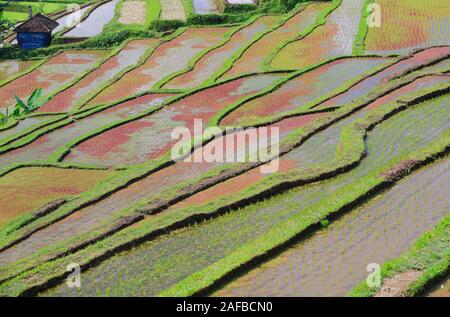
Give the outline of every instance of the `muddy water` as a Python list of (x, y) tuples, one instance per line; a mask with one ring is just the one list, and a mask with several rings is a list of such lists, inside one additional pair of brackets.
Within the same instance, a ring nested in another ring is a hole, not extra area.
[(450, 297), (450, 275), (448, 275), (445, 279), (436, 284), (425, 296), (430, 297)]
[(120, 0), (113, 0), (98, 7), (93, 11), (90, 14), (84, 21), (79, 24), (74, 28), (68, 32), (64, 34), (64, 37), (91, 37), (97, 35), (101, 33), (105, 25), (111, 21), (114, 16), (116, 6)]
[(219, 260), (283, 222), (319, 200), (328, 199), (335, 190), (368, 174), (381, 165), (401, 155), (422, 148), (439, 135), (442, 130), (450, 126), (450, 114), (446, 103), (433, 101), (395, 116), (383, 124), (370, 135), (368, 144), (369, 156), (352, 172), (329, 181), (299, 188), (265, 201), (247, 207), (210, 221), (172, 233), (141, 245), (129, 251), (118, 254), (83, 274), (84, 287), (78, 291), (72, 291), (63, 284), (46, 295), (96, 295), (100, 294), (117, 295), (154, 295), (195, 272)]
[(447, 193), (447, 189), (450, 185), (450, 158), (422, 169), (401, 181), (391, 189), (343, 217), (326, 229), (321, 230), (305, 241), (294, 246), (276, 258), (264, 264), (226, 286), (214, 295), (237, 296), (343, 296), (358, 283), (367, 277), (366, 266), (371, 263), (381, 264), (399, 255), (413, 245), (414, 241), (425, 231), (429, 230), (450, 210), (450, 197)]

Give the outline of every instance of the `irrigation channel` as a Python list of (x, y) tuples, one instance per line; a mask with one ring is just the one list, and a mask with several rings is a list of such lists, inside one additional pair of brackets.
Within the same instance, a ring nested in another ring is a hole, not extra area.
[(113, 0), (101, 5), (92, 11), (87, 18), (71, 30), (63, 35), (66, 37), (80, 37), (82, 38), (95, 36), (101, 33), (105, 25), (109, 23), (113, 19), (115, 11), (116, 6), (120, 0)]
[[(274, 197), (191, 227), (185, 228), (140, 245), (131, 250), (120, 253), (106, 260), (95, 267), (83, 273), (82, 277), (84, 286), (79, 290), (68, 289), (64, 283), (42, 295), (88, 296), (93, 295), (133, 295), (146, 296), (155, 295), (196, 272), (229, 255), (295, 215), (301, 214), (304, 209), (322, 200), (332, 199), (334, 192), (376, 171), (393, 160), (409, 153), (419, 150), (438, 138), (441, 133), (450, 126), (450, 114), (448, 110), (448, 98), (442, 97), (407, 109), (380, 124), (369, 134), (366, 145), (368, 154), (358, 166), (349, 172), (328, 180), (297, 188)], [(365, 112), (358, 112), (339, 124), (334, 125), (310, 138), (307, 142), (295, 151), (299, 157), (305, 156), (311, 149), (329, 156), (329, 161), (333, 159), (335, 151), (329, 151), (327, 147), (338, 148), (338, 137), (343, 127), (362, 116)], [(429, 214), (417, 219), (417, 226), (412, 226), (418, 235), (432, 226), (448, 209), (435, 211), (431, 220)], [(404, 249), (409, 241), (414, 240), (414, 233), (408, 236), (401, 234), (394, 239), (404, 239), (399, 248)], [(310, 167), (316, 165), (315, 158), (311, 157)], [(361, 239), (355, 237), (356, 243)], [(441, 185), (437, 188), (447, 188)]]

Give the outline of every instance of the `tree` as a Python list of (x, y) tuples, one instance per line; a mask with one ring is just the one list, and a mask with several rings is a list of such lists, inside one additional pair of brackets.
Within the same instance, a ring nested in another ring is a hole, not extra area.
[(0, 44), (3, 44), (4, 38), (4, 36), (10, 32), (10, 31), (14, 26), (14, 24), (10, 21), (7, 19), (3, 17), (4, 8), (11, 2), (9, 1), (0, 4)]

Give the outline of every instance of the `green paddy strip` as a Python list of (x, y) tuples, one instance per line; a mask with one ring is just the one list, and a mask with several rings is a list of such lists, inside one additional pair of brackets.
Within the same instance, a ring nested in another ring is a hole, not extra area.
[(316, 23), (312, 25), (299, 35), (295, 38), (285, 42), (280, 45), (264, 62), (267, 68), (271, 70), (271, 63), (282, 49), (291, 43), (295, 42), (302, 39), (310, 34), (319, 27), (323, 25), (327, 22), (327, 17), (336, 9), (337, 9), (343, 0), (332, 0), (332, 6), (323, 11), (321, 15), (317, 18)]
[[(295, 241), (304, 233), (319, 228), (324, 221), (330, 221), (336, 216), (348, 210), (389, 185), (393, 182), (382, 177), (382, 173), (398, 166), (403, 161), (414, 160), (415, 163), (402, 172), (406, 174), (424, 164), (434, 160), (439, 156), (447, 153), (450, 148), (450, 130), (447, 129), (442, 135), (429, 145), (425, 145), (421, 150), (414, 153), (403, 152), (399, 157), (391, 158), (388, 163), (377, 166), (362, 178), (356, 179), (344, 186), (334, 191), (332, 198), (320, 200), (316, 203), (299, 210), (298, 204), (293, 206), (286, 205), (286, 199), (282, 199), (283, 208), (292, 208), (298, 210), (295, 214), (260, 236), (229, 254), (202, 270), (194, 273), (166, 290), (158, 294), (162, 296), (188, 296), (201, 293), (222, 282), (229, 280), (245, 267), (250, 267), (259, 262), (266, 257)], [(318, 186), (317, 190), (330, 194), (327, 190), (323, 190)], [(279, 213), (282, 209), (274, 210), (272, 207), (272, 212)], [(291, 195), (292, 200), (295, 196), (295, 189)], [(370, 136), (369, 138), (369, 157), (370, 155)], [(330, 179), (331, 183), (336, 181)]]
[[(138, 229), (129, 228), (125, 229), (118, 233), (115, 238), (122, 241), (120, 242), (111, 238), (101, 241), (96, 244), (85, 249), (81, 251), (77, 254), (70, 255), (68, 259), (57, 260), (51, 264), (50, 263), (44, 264), (44, 268), (40, 267), (40, 269), (32, 270), (33, 274), (40, 274), (46, 272), (48, 273), (45, 268), (49, 264), (53, 271), (56, 267), (51, 265), (57, 265), (61, 266), (61, 264), (68, 260), (83, 263), (85, 264), (90, 263), (88, 259), (94, 257), (102, 257), (106, 254), (110, 254), (107, 248), (118, 248), (125, 243), (133, 243), (132, 232), (139, 235), (133, 239), (142, 239), (144, 235), (149, 233), (149, 228), (136, 228)], [(12, 281), (5, 284), (6, 285), (12, 285)], [(147, 225), (153, 226), (158, 225), (150, 223)], [(137, 238), (140, 236), (142, 238)], [(170, 217), (170, 213), (168, 216)], [(80, 258), (76, 257), (80, 256)], [(75, 261), (75, 257), (77, 260)]]
[(353, 44), (353, 49), (352, 54), (357, 55), (361, 55), (365, 53), (364, 44), (368, 31), (368, 18), (370, 14), (368, 10), (368, 6), (373, 3), (374, 3), (375, 0), (365, 0), (365, 3), (363, 7), (363, 11), (361, 13), (361, 18), (358, 30), (355, 40)]
[[(198, 53), (195, 57), (190, 60), (189, 64), (186, 68), (174, 73), (170, 73), (162, 78), (162, 79), (153, 85), (152, 89), (156, 90), (161, 88), (166, 84), (177, 77), (182, 75), (194, 69), (195, 65), (207, 54), (214, 50), (223, 46), (229, 42), (234, 34), (238, 32), (242, 29), (255, 22), (259, 16), (255, 16), (247, 22), (243, 24), (241, 24), (227, 32), (224, 36), (223, 40), (219, 43), (204, 50)], [(200, 86), (205, 86), (204, 84)]]
[[(4, 246), (9, 244), (20, 238), (24, 233), (31, 232), (54, 222), (59, 218), (63, 217), (81, 208), (83, 205), (95, 202), (102, 196), (111, 194), (113, 192), (127, 186), (127, 184), (131, 183), (167, 165), (168, 156), (162, 157), (159, 161), (144, 165), (136, 166), (129, 169), (127, 173), (122, 174), (120, 178), (113, 180), (110, 185), (104, 186), (98, 189), (93, 193), (86, 193), (77, 204), (69, 204), (60, 210), (54, 213), (49, 217), (38, 221), (30, 226), (28, 226), (26, 231), (20, 230), (5, 235), (0, 233), (3, 237), (1, 239)], [(286, 142), (296, 144), (309, 135), (314, 133), (315, 129), (325, 126), (330, 123), (322, 122), (309, 130), (310, 131), (301, 129), (296, 134), (294, 133), (291, 139)], [(356, 104), (340, 112), (336, 113), (336, 117), (332, 121), (338, 117), (344, 115), (356, 107), (361, 107)], [(130, 213), (130, 211), (123, 211), (118, 214), (119, 217)], [(99, 232), (96, 232), (91, 234), (89, 239), (94, 238)], [(55, 249), (63, 250), (68, 248), (67, 246), (65, 247)], [(378, 98), (376, 94), (368, 100), (372, 100), (371, 98)], [(14, 271), (20, 272), (21, 269), (16, 268)], [(168, 193), (168, 196), (173, 196), (174, 193)], [(178, 98), (183, 98), (183, 96), (173, 98), (176, 100)], [(30, 261), (28, 264), (32, 265), (34, 261)], [(383, 95), (382, 91), (378, 96)], [(210, 177), (210, 175), (205, 175), (205, 177)], [(388, 91), (392, 89), (387, 87)], [(107, 227), (111, 227), (110, 223)]]

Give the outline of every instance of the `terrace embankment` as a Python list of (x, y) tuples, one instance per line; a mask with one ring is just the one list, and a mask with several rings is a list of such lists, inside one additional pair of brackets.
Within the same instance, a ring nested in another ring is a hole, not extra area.
[(42, 135), (26, 145), (4, 153), (0, 157), (0, 164), (3, 166), (10, 164), (25, 162), (29, 162), (48, 159), (52, 153), (74, 139), (101, 127), (111, 124), (117, 121), (145, 111), (162, 103), (164, 99), (168, 98), (170, 94), (152, 94), (138, 100), (134, 99), (111, 107), (93, 114), (81, 119), (75, 120), (54, 130)]
[(275, 69), (299, 69), (317, 64), (331, 58), (341, 56), (348, 56), (352, 54), (353, 43), (357, 35), (361, 14), (365, 1), (361, 0), (357, 1), (353, 0), (342, 0), (339, 6), (326, 17), (326, 23), (314, 29), (303, 37), (284, 46), (272, 60), (270, 65)]
[(42, 112), (65, 112), (71, 110), (84, 99), (96, 93), (99, 93), (102, 88), (117, 76), (130, 67), (137, 64), (145, 55), (148, 51), (155, 47), (159, 43), (159, 39), (141, 39), (130, 41), (121, 49), (99, 67), (91, 72), (86, 76), (69, 88), (64, 90), (55, 96), (37, 111)]
[[(2, 101), (2, 110), (14, 103), (14, 94), (25, 99), (29, 97), (36, 88), (42, 88), (44, 95), (49, 95), (69, 83), (88, 70), (105, 57), (108, 51), (96, 50), (88, 50), (80, 51), (74, 50), (72, 51), (66, 51), (51, 58), (39, 67), (29, 73), (10, 82), (4, 86), (0, 87), (0, 98)], [(30, 83), (38, 83), (35, 85), (30, 85)]]
[(200, 60), (195, 63), (192, 70), (176, 77), (163, 86), (163, 88), (176, 89), (180, 89), (193, 88), (208, 80), (217, 72), (222, 68), (224, 63), (244, 46), (251, 42), (256, 35), (270, 28), (281, 19), (277, 16), (262, 16), (249, 25), (242, 28), (235, 32), (225, 44), (205, 54)]
[(306, 6), (306, 8), (301, 8), (299, 12), (291, 17), (282, 25), (267, 33), (245, 50), (233, 64), (223, 75), (220, 79), (227, 79), (244, 74), (256, 72), (264, 70), (266, 60), (278, 47), (282, 43), (294, 39), (314, 23), (322, 11), (329, 7), (330, 3), (314, 3)]
[(255, 94), (272, 85), (284, 75), (280, 74), (261, 74), (253, 76), (244, 77), (202, 90), (179, 100), (150, 115), (143, 118), (118, 127), (92, 138), (72, 149), (70, 154), (65, 158), (65, 162), (102, 165), (110, 166), (142, 163), (160, 156), (169, 151), (178, 140), (172, 139), (171, 134), (175, 128), (185, 127), (190, 130), (193, 138), (197, 132), (194, 128), (194, 120), (202, 120), (203, 128), (207, 126), (210, 119), (220, 111), (243, 98)]
[(113, 102), (127, 97), (136, 94), (145, 92), (149, 90), (159, 81), (170, 74), (178, 72), (187, 68), (191, 60), (204, 50), (216, 45), (222, 40), (224, 35), (230, 29), (225, 27), (201, 27), (197, 28), (190, 28), (186, 30), (181, 34), (157, 47), (151, 56), (140, 66), (127, 73), (118, 81), (103, 91), (87, 104), (89, 106)]
[(293, 246), (273, 259), (238, 278), (214, 294), (218, 296), (343, 296), (355, 285), (369, 274), (366, 269), (369, 264), (376, 263), (380, 265), (406, 251), (423, 232), (429, 230), (446, 214), (450, 207), (450, 199), (446, 193), (446, 189), (450, 184), (450, 158), (445, 158), (410, 175), (388, 190), (347, 214), (328, 227), (320, 230), (305, 240)]
[[(303, 209), (321, 200), (331, 199), (333, 192), (375, 171), (380, 167), (398, 157), (424, 147), (437, 138), (449, 123), (448, 105), (444, 97), (404, 111), (376, 127), (369, 136), (367, 144), (368, 155), (361, 164), (350, 172), (327, 181), (298, 188), (274, 198), (249, 206), (196, 226), (183, 229), (143, 244), (131, 250), (117, 255), (84, 273), (84, 287), (78, 291), (71, 290), (62, 285), (49, 293), (51, 295), (91, 295), (95, 294), (122, 295), (154, 295), (195, 272), (231, 254), (271, 229), (282, 224), (295, 215), (300, 215)], [(297, 206), (300, 200), (303, 204), (301, 209)]]
[[(123, 202), (127, 200), (120, 197), (123, 197), (127, 196), (128, 200), (131, 197), (137, 197), (136, 200), (133, 199), (132, 202), (141, 199), (149, 195), (160, 187), (155, 188), (154, 184), (162, 184), (161, 188), (164, 189), (168, 188), (164, 184), (172, 185), (176, 183), (177, 179), (175, 176), (179, 174), (183, 177), (190, 177), (188, 176), (196, 177), (200, 177), (201, 173), (210, 169), (215, 166), (211, 163), (210, 165), (206, 164), (206, 170), (202, 168), (192, 169), (191, 173), (198, 172), (197, 174), (193, 176), (189, 173), (185, 173), (188, 169), (180, 164), (168, 169), (164, 169), (159, 172), (155, 173), (153, 177), (147, 177), (143, 180), (148, 180), (148, 182), (143, 181), (138, 183), (127, 190), (123, 191), (125, 196), (123, 196), (120, 194), (116, 196), (114, 194), (111, 201), (107, 200), (104, 204), (101, 201), (97, 204), (99, 209), (95, 206), (92, 213), (90, 211), (90, 207), (85, 213), (92, 216), (96, 213), (99, 215), (93, 218), (98, 219), (94, 223), (98, 222), (101, 219), (106, 220), (102, 218), (105, 214), (100, 210), (111, 210), (103, 207), (113, 205), (119, 207), (113, 212), (115, 213), (125, 206), (121, 204), (116, 202), (114, 197), (118, 197), (118, 202)], [(71, 229), (63, 235), (61, 235), (62, 239), (72, 237), (74, 232)], [(25, 252), (25, 254), (31, 254), (33, 249), (33, 240), (30, 249), (25, 248), (20, 252)], [(300, 125), (305, 118), (294, 118), (290, 121), (288, 120), (285, 122), (298, 122)], [(44, 244), (47, 245), (52, 244), (48, 241), (48, 237), (52, 238), (58, 236), (47, 235), (49, 236), (43, 238), (44, 243), (46, 241), (50, 244)], [(78, 226), (77, 230), (81, 230), (85, 232), (83, 226)], [(81, 220), (90, 218), (90, 216), (86, 216), (89, 218), (82, 217), (81, 216)], [(234, 176), (236, 174), (232, 174), (227, 176), (227, 178)], [(151, 192), (148, 192), (148, 188), (153, 188)], [(367, 93), (371, 89), (366, 89), (365, 93)], [(361, 93), (365, 92), (362, 90), (357, 90)], [(22, 257), (21, 255), (18, 255), (18, 259)], [(88, 221), (88, 223), (92, 224), (92, 221)], [(206, 186), (211, 186), (210, 184)], [(110, 214), (109, 212), (106, 214)], [(71, 221), (68, 222), (71, 223)]]

